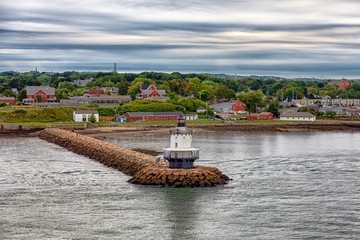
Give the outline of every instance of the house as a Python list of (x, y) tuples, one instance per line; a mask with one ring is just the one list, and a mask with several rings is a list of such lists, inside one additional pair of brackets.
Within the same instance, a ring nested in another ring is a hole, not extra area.
[(90, 95), (91, 96), (97, 96), (104, 95), (105, 93), (105, 89), (90, 89), (83, 92), (86, 93)]
[(89, 122), (91, 115), (94, 115), (96, 119), (96, 122), (100, 121), (99, 120), (99, 115), (98, 111), (94, 110), (75, 110), (73, 113), (73, 120), (76, 122)]
[(352, 83), (352, 82), (344, 78), (339, 81), (337, 82), (328, 82), (328, 85), (337, 85), (339, 90), (345, 91)]
[(73, 83), (78, 86), (83, 87), (87, 86), (87, 84), (93, 81), (93, 78), (89, 78), (91, 79), (84, 79), (86, 80), (78, 79), (74, 80), (74, 81)]
[(123, 115), (117, 115), (116, 118), (116, 122), (126, 122), (126, 117)]
[(280, 120), (293, 121), (315, 121), (317, 117), (307, 112), (296, 112), (292, 110), (288, 110), (286, 111), (282, 111), (280, 114)]
[(35, 102), (53, 102), (56, 100), (55, 95), (55, 88), (47, 86), (27, 86), (26, 89), (26, 95), (27, 95), (25, 99), (23, 99), (23, 103), (26, 104), (31, 104)]
[(246, 105), (240, 101), (238, 100), (234, 101), (230, 100), (232, 101), (215, 104), (211, 107), (213, 108), (215, 112), (222, 113), (245, 113)]
[(206, 111), (206, 109), (202, 106), (201, 106), (197, 108), (196, 111), (198, 113), (205, 113)]
[(14, 105), (16, 104), (16, 100), (15, 97), (0, 97), (0, 102), (3, 102), (9, 105)]
[(246, 115), (246, 120), (272, 120), (274, 119), (274, 115), (270, 112), (260, 112), (262, 113), (252, 114)]
[(157, 89), (155, 84), (146, 84), (142, 83), (140, 87), (140, 93), (136, 95), (136, 99), (141, 99), (139, 100), (148, 99), (154, 99), (165, 100), (169, 99), (166, 96), (166, 91), (164, 90)]
[(184, 117), (185, 115), (185, 120), (197, 120), (198, 118), (198, 114), (185, 114)]
[(160, 121), (173, 120), (177, 120), (177, 118), (181, 115), (185, 115), (181, 112), (128, 112), (124, 114), (124, 115), (126, 119), (126, 122), (130, 122), (147, 121)]

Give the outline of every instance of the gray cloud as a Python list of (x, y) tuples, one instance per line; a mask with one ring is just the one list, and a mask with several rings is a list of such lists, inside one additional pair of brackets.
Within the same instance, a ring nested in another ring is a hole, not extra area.
[(267, 73), (278, 74), (321, 76), (325, 75), (359, 77), (360, 50), (360, 17), (356, 11), (360, 5), (358, 1), (346, 0), (340, 5), (338, 1), (332, 0), (303, 1), (287, 0), (222, 1), (218, 0), (181, 1), (163, 0), (146, 1), (142, 0), (90, 0), (85, 2), (32, 0), (26, 1), (14, 0), (6, 3), (0, 3), (0, 70), (27, 70), (37, 66), (49, 70), (107, 70), (111, 63), (118, 62), (123, 70), (143, 71), (142, 70), (199, 72), (219, 72), (255, 74)]

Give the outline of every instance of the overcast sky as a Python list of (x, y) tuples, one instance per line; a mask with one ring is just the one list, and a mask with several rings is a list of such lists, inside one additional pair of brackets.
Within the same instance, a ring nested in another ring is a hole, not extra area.
[(114, 63), (118, 63), (118, 72), (165, 71), (223, 73), (245, 75), (253, 74), (264, 75), (268, 74), (287, 77), (354, 78), (360, 77), (360, 0), (354, 0), (183, 0), (179, 1), (171, 0), (50, 0), (0, 0), (0, 71), (11, 70), (23, 71), (34, 70), (36, 66), (41, 71), (111, 71)]

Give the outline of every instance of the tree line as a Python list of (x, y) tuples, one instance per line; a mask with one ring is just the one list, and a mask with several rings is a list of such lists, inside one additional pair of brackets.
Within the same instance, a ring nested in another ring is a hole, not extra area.
[[(335, 85), (328, 85), (329, 80), (306, 81), (286, 79), (282, 80), (266, 79), (254, 76), (249, 77), (235, 78), (220, 77), (215, 75), (194, 73), (183, 73), (175, 72), (171, 73), (155, 72), (130, 73), (104, 72), (83, 72), (69, 71), (61, 73), (55, 72), (45, 72), (31, 71), (22, 73), (14, 71), (0, 72), (0, 95), (5, 96), (16, 96), (11, 89), (16, 88), (19, 92), (17, 97), (19, 101), (26, 97), (24, 86), (39, 86), (43, 85), (55, 87), (57, 100), (69, 98), (69, 96), (83, 96), (85, 89), (105, 87), (114, 87), (118, 88), (118, 94), (124, 95), (129, 94), (134, 99), (136, 94), (139, 93), (141, 83), (155, 83), (158, 89), (165, 89), (170, 100), (169, 103), (174, 103), (185, 107), (189, 111), (194, 111), (196, 106), (204, 105), (204, 103), (209, 101), (214, 102), (231, 99), (239, 99), (246, 104), (249, 110), (254, 112), (265, 107), (273, 107), (278, 106), (279, 101), (305, 98), (314, 99), (319, 98), (323, 95), (327, 95), (333, 98), (360, 98), (360, 82), (354, 82), (346, 91), (342, 91)], [(78, 79), (88, 79), (94, 78), (86, 87), (81, 87), (71, 84), (72, 81)], [(188, 102), (195, 99), (201, 101), (201, 105)]]

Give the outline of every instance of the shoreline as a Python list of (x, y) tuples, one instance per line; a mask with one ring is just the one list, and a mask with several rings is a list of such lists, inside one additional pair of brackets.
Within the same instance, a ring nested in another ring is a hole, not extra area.
[[(227, 124), (221, 123), (223, 124), (189, 124), (188, 128), (192, 129), (197, 132), (232, 132), (236, 131), (243, 132), (308, 132), (312, 131), (321, 132), (342, 131), (349, 132), (360, 132), (360, 121), (349, 121), (325, 120), (327, 121), (305, 122), (283, 122), (285, 123), (277, 122), (252, 122)], [(81, 130), (75, 130), (79, 133), (97, 138), (102, 138), (113, 137), (119, 135), (131, 135), (135, 136), (146, 135), (168, 135), (173, 126), (149, 125), (139, 127), (104, 127)]]
[[(225, 132), (229, 131), (250, 132), (308, 132), (312, 131), (325, 132), (335, 131), (360, 132), (360, 121), (323, 120), (318, 120), (314, 122), (284, 122), (274, 121), (251, 122), (231, 123), (209, 124), (188, 124), (188, 128), (192, 129), (197, 132)], [(152, 123), (152, 124), (137, 126), (113, 126), (80, 128), (66, 127), (59, 127), (85, 135), (101, 139), (103, 138), (114, 137), (120, 134), (123, 135), (132, 135), (136, 136), (143, 135), (167, 135), (174, 126), (172, 125), (157, 125)], [(36, 137), (46, 127), (26, 127), (26, 129), (4, 129), (0, 130), (0, 137)]]

